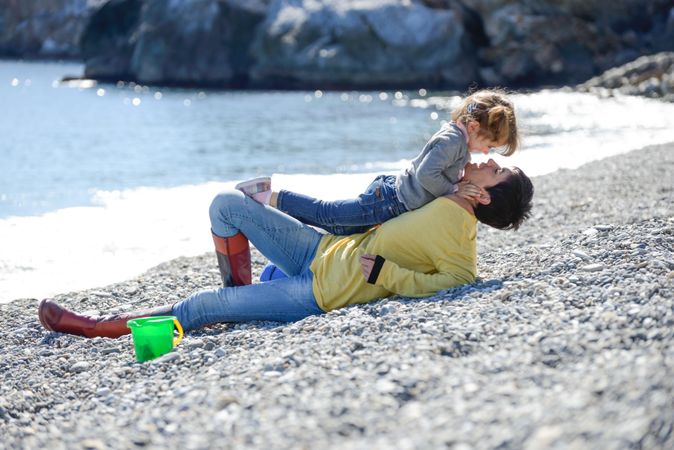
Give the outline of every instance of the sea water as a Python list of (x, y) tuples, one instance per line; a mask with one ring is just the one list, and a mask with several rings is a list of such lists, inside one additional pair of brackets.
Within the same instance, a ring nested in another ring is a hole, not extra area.
[[(417, 154), (429, 137), (441, 126), (460, 97), (425, 91), (340, 92), (210, 91), (142, 86), (131, 83), (101, 84), (91, 81), (61, 82), (64, 76), (79, 76), (84, 68), (77, 64), (0, 61), (0, 303), (23, 297), (37, 298), (111, 283), (130, 278), (159, 263), (180, 256), (196, 255), (212, 250), (207, 210), (213, 195), (245, 178), (272, 174), (275, 188), (287, 188), (329, 199), (354, 197), (379, 173), (395, 173)], [(564, 90), (513, 95), (524, 140), (523, 150), (508, 159), (492, 155), (500, 164), (520, 166), (529, 175), (541, 175), (654, 144), (674, 141), (674, 105), (636, 97), (604, 98)]]

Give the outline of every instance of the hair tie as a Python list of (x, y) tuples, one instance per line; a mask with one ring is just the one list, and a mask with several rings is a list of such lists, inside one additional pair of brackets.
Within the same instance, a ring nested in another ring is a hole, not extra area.
[(476, 102), (471, 102), (467, 107), (467, 111), (469, 114), (473, 114), (478, 108), (478, 106)]

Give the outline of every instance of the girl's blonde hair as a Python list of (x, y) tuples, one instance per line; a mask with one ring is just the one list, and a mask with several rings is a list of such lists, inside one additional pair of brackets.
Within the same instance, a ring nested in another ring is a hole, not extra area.
[(519, 148), (520, 138), (518, 133), (514, 107), (512, 103), (506, 96), (505, 91), (498, 89), (486, 89), (477, 91), (465, 98), (459, 106), (452, 112), (451, 117), (455, 122), (460, 122), (465, 125), (472, 121), (478, 122), (481, 126), (478, 134), (496, 142), (506, 141), (505, 149), (500, 153), (505, 156), (510, 156)]

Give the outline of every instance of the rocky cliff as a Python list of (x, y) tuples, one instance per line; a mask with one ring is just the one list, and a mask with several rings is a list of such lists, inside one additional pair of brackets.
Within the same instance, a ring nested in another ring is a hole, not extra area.
[(16, 0), (0, 0), (0, 56), (14, 58), (80, 58), (79, 40), (84, 29), (92, 15), (106, 0), (42, 0), (38, 1)]
[(0, 54), (12, 57), (78, 57), (85, 60), (87, 77), (112, 80), (125, 79), (146, 83), (224, 87), (305, 88), (439, 87), (464, 89), (471, 84), (531, 87), (546, 85), (575, 84), (645, 54), (674, 49), (674, 0), (617, 0), (610, 2), (603, 0), (303, 0), (44, 0), (38, 6), (19, 0), (0, 0)]
[(674, 52), (663, 52), (654, 55), (642, 56), (631, 62), (608, 70), (602, 74), (587, 81), (576, 88), (581, 91), (596, 93), (603, 96), (618, 95), (637, 95), (661, 99), (674, 103)]

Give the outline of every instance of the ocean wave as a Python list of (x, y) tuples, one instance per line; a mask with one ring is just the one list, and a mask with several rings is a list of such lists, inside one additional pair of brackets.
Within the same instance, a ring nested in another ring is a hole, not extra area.
[[(208, 183), (165, 188), (144, 187), (117, 191), (95, 191), (92, 200), (93, 206), (65, 208), (37, 216), (0, 218), (0, 265), (3, 269), (0, 278), (0, 302), (26, 297), (39, 298), (69, 291), (108, 284), (134, 276), (155, 265), (178, 256), (191, 256), (210, 251), (212, 246), (208, 208), (213, 197), (220, 191), (233, 188), (234, 182)], [(312, 192), (323, 198), (353, 197), (362, 191), (376, 174), (363, 173), (359, 174), (330, 175), (276, 174), (271, 178), (275, 188), (293, 189), (299, 192)]]

